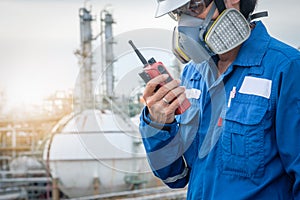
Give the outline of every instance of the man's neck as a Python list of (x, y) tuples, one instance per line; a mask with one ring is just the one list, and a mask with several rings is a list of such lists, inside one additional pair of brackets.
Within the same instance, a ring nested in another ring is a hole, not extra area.
[(218, 68), (219, 75), (223, 74), (228, 68), (230, 66), (237, 56), (240, 48), (240, 46), (239, 46), (234, 49), (226, 53), (219, 55)]

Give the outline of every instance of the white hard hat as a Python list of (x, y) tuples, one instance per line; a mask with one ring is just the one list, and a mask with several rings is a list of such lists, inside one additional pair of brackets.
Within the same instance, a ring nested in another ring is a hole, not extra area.
[(158, 1), (158, 5), (156, 10), (155, 17), (159, 17), (164, 15), (184, 5), (189, 2), (191, 1), (189, 0), (156, 0)]

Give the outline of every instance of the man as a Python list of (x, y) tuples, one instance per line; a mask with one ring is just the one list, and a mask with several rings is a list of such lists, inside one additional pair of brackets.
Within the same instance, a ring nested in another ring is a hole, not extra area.
[[(214, 200), (223, 199), (273, 199), (300, 199), (300, 83), (300, 53), (295, 49), (271, 37), (261, 21), (254, 21), (250, 19), (256, 4), (256, 0), (225, 0), (222, 8), (223, 1), (160, 0), (158, 4), (157, 16), (168, 14), (176, 17), (180, 26), (186, 22), (180, 18), (191, 17), (209, 22), (222, 20), (219, 13), (233, 8), (241, 12), (244, 17), (248, 19), (251, 32), (250, 36), (242, 38), (242, 42), (224, 53), (214, 54), (208, 40), (203, 46), (210, 58), (197, 63), (195, 55), (191, 56), (193, 60), (188, 63), (183, 70), (181, 82), (176, 80), (167, 83), (157, 90), (157, 86), (166, 80), (168, 76), (161, 75), (151, 80), (146, 86), (143, 97), (147, 105), (141, 115), (140, 129), (150, 165), (155, 175), (171, 188), (181, 188), (188, 185), (187, 199), (194, 199)], [(187, 97), (192, 105), (183, 114), (174, 116), (175, 111)]]

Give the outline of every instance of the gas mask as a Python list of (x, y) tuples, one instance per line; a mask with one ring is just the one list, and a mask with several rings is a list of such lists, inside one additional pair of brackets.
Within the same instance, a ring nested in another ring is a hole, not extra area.
[[(173, 45), (173, 53), (182, 63), (186, 63), (192, 60), (196, 63), (200, 63), (218, 54), (223, 54), (232, 50), (244, 42), (250, 36), (251, 30), (249, 23), (239, 11), (233, 8), (223, 10), (216, 20), (211, 20), (216, 9), (214, 1), (212, 6), (204, 20), (199, 18), (187, 15), (180, 15), (178, 21), (178, 26), (174, 28), (172, 41)], [(267, 12), (263, 12), (263, 14), (256, 15), (260, 17), (263, 16), (267, 16)]]

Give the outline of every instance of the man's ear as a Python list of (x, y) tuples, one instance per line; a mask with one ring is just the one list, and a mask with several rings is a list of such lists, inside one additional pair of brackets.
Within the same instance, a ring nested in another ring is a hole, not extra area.
[(225, 0), (226, 9), (227, 8), (235, 8), (239, 10), (240, 6), (240, 0)]
[(233, 5), (241, 3), (240, 2), (240, 0), (228, 0), (226, 1), (231, 1), (232, 6)]

